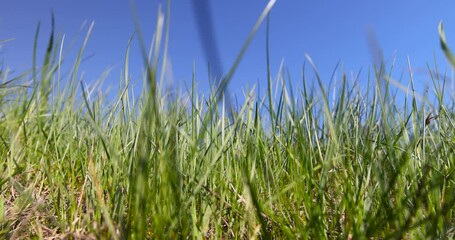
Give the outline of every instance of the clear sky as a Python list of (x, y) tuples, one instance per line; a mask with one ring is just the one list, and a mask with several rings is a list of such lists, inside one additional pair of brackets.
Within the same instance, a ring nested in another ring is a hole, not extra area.
[[(455, 2), (447, 0), (433, 1), (422, 0), (406, 1), (401, 0), (363, 1), (326, 1), (278, 0), (270, 15), (270, 48), (272, 73), (276, 75), (283, 60), (295, 84), (301, 84), (301, 71), (305, 58), (305, 53), (309, 54), (317, 66), (324, 81), (328, 81), (336, 64), (340, 62), (348, 73), (356, 73), (361, 69), (365, 71), (372, 66), (372, 58), (369, 51), (366, 33), (369, 28), (375, 31), (379, 45), (382, 47), (385, 59), (389, 65), (395, 58), (396, 64), (395, 76), (399, 77), (402, 70), (406, 69), (408, 55), (419, 80), (424, 84), (431, 84), (430, 79), (425, 70), (427, 62), (432, 65), (435, 56), (441, 71), (447, 70), (447, 65), (439, 46), (437, 27), (440, 20), (444, 21), (449, 46), (455, 47)], [(0, 9), (0, 39), (15, 39), (0, 47), (0, 62), (18, 72), (31, 68), (33, 43), (37, 22), (41, 22), (39, 60), (44, 58), (44, 52), (50, 32), (50, 13), (53, 8), (56, 21), (56, 31), (60, 36), (65, 34), (66, 47), (70, 48), (72, 39), (79, 39), (72, 48), (73, 52), (78, 49), (87, 30), (87, 24), (80, 33), (83, 22), (95, 22), (94, 29), (85, 53), (88, 58), (81, 67), (84, 73), (86, 83), (96, 79), (108, 68), (113, 68), (104, 85), (109, 85), (116, 89), (123, 64), (127, 42), (135, 30), (130, 1), (92, 0), (65, 1), (49, 0), (17, 0), (5, 1)], [(194, 64), (198, 83), (202, 91), (207, 90), (207, 63), (199, 37), (191, 1), (185, 0), (171, 2), (171, 19), (169, 53), (175, 83), (182, 86), (184, 82), (190, 83)], [(230, 67), (247, 36), (266, 4), (267, 0), (212, 0), (211, 5), (214, 27), (221, 60), (225, 71)], [(239, 95), (246, 86), (251, 86), (259, 82), (262, 88), (266, 86), (265, 25), (261, 27), (241, 63), (229, 87), (231, 91)], [(150, 42), (154, 31), (158, 6), (165, 7), (167, 2), (154, 0), (147, 1), (136, 0), (137, 11), (146, 40)], [(131, 63), (134, 78), (139, 82), (142, 63), (135, 40)]]

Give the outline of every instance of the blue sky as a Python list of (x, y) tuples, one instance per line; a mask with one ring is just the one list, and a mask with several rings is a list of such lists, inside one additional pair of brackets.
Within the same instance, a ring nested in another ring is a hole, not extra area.
[[(374, 1), (324, 1), (278, 0), (270, 15), (270, 38), (271, 68), (272, 74), (276, 75), (282, 61), (288, 69), (293, 82), (297, 85), (301, 84), (301, 72), (306, 52), (313, 59), (324, 81), (328, 81), (338, 61), (348, 73), (356, 73), (361, 69), (366, 72), (372, 65), (372, 60), (365, 34), (369, 28), (375, 31), (379, 45), (382, 47), (387, 64), (396, 59), (395, 76), (399, 77), (402, 70), (406, 69), (408, 55), (416, 72), (416, 78), (420, 84), (431, 84), (430, 78), (425, 72), (427, 62), (432, 66), (435, 56), (441, 71), (447, 70), (447, 64), (439, 47), (437, 27), (440, 20), (444, 21), (449, 46), (455, 47), (455, 2), (447, 0), (435, 1), (396, 1), (392, 0)], [(60, 1), (52, 0), (28, 1), (5, 1), (0, 9), (0, 39), (15, 38), (0, 48), (0, 62), (18, 72), (31, 68), (33, 41), (37, 22), (41, 21), (41, 32), (39, 46), (42, 60), (50, 31), (50, 13), (53, 8), (56, 21), (56, 31), (60, 36), (65, 34), (66, 47), (69, 48), (71, 40), (78, 39), (72, 48), (74, 53), (80, 45), (87, 30), (87, 26), (80, 31), (83, 22), (96, 22), (84, 56), (90, 56), (81, 67), (84, 72), (84, 81), (89, 83), (95, 80), (108, 68), (112, 69), (104, 85), (116, 89), (123, 64), (127, 42), (135, 30), (130, 1), (85, 0), (73, 1)], [(169, 52), (175, 84), (180, 86), (191, 81), (192, 72), (195, 65), (198, 84), (201, 90), (206, 92), (208, 87), (207, 72), (207, 63), (198, 34), (191, 1), (172, 1)], [(267, 3), (267, 0), (212, 0), (211, 5), (214, 26), (221, 59), (225, 72), (230, 67), (253, 25)], [(260, 82), (261, 89), (266, 86), (265, 25), (261, 27), (241, 63), (229, 87), (236, 95), (242, 95), (242, 89)], [(165, 6), (165, 1), (144, 1), (136, 0), (137, 12), (147, 42), (151, 41), (159, 5)], [(140, 84), (141, 59), (136, 40), (131, 59), (133, 78)]]

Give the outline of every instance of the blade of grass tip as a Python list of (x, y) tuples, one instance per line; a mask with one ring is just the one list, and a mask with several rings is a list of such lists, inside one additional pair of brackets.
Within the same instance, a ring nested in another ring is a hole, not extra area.
[[(408, 92), (409, 88), (405, 86), (396, 80), (388, 76), (384, 76), (384, 79), (393, 85), (400, 90), (404, 92)], [(427, 101), (426, 97), (416, 92), (412, 93), (415, 95), (416, 99), (422, 102), (427, 102)]]
[[(296, 100), (294, 92), (294, 90), (293, 86), (292, 81), (288, 81), (289, 89), (290, 104), (289, 109), (293, 115), (292, 117), (294, 118), (296, 115), (297, 108), (296, 104)], [(288, 79), (291, 80), (291, 74), (289, 71), (289, 69), (288, 68), (285, 72)], [(294, 120), (293, 118), (292, 120)]]
[(447, 59), (453, 68), (455, 68), (455, 57), (450, 50), (447, 44), (446, 43), (446, 38), (442, 21), (440, 21), (438, 28), (439, 35), (440, 39), (440, 44), (443, 51)]
[[(86, 44), (91, 34), (92, 29), (95, 22), (91, 22), (85, 37), (84, 42), (80, 48), (79, 47), (79, 52), (73, 65), (70, 71), (69, 70), (70, 80), (65, 82), (63, 88), (60, 88), (60, 80), (58, 83), (59, 94), (64, 100), (66, 106), (75, 106), (75, 100), (77, 99), (76, 95), (78, 87), (78, 83), (77, 76), (80, 64), (83, 60), (81, 55), (85, 48), (84, 43)], [(86, 27), (88, 21), (84, 21), (81, 25), (77, 34), (68, 44), (68, 50), (75, 46), (77, 40), (82, 33)], [(67, 54), (63, 55), (61, 53), (59, 60), (59, 67), (62, 66), (62, 62)], [(63, 52), (63, 41), (61, 47), (61, 52)]]
[(414, 78), (412, 77), (410, 78), (411, 90), (413, 95), (412, 102), (412, 113), (411, 111), (412, 117), (412, 123), (411, 121), (414, 133), (413, 131), (415, 137), (418, 137), (420, 132), (420, 125), (418, 121), (418, 108), (416, 98), (415, 89)]
[[(146, 65), (147, 79), (149, 86), (149, 94), (151, 94), (152, 100), (156, 100), (157, 91), (156, 72), (158, 64), (158, 59), (163, 30), (164, 21), (164, 17), (160, 6), (158, 11), (157, 22), (155, 34), (153, 41), (154, 41), (153, 48), (153, 57), (151, 63), (147, 55), (147, 51), (146, 46), (143, 35), (141, 29), (139, 20), (137, 14), (133, 14), (134, 18), (134, 22), (136, 31), (138, 35), (138, 38), (141, 52), (144, 63)], [(137, 12), (133, 0), (131, 5), (133, 10), (133, 13)]]
[(308, 93), (309, 92), (308, 89), (305, 74), (305, 68), (306, 64), (304, 63), (303, 62), (302, 71), (302, 76), (303, 94), (303, 103), (305, 107), (308, 107), (310, 105), (310, 101), (309, 101), (311, 98)]
[(11, 84), (17, 81), (26, 77), (31, 72), (29, 71), (24, 71), (19, 75), (15, 77), (8, 80), (5, 80), (9, 77), (5, 74), (2, 84), (1, 82), (0, 84), (0, 88), (15, 87), (31, 88), (33, 88), (26, 84), (22, 84), (12, 85)]
[(21, 125), (22, 123), (26, 117), (27, 113), (28, 113), (30, 108), (37, 93), (38, 88), (37, 71), (36, 66), (37, 68), (36, 59), (38, 44), (38, 38), (40, 30), (40, 22), (38, 22), (35, 33), (34, 40), (32, 58), (32, 71), (33, 85), (33, 89), (32, 94), (29, 101), (24, 102), (24, 110), (21, 119)]
[(15, 38), (8, 38), (10, 39), (6, 39), (0, 40), (0, 44), (1, 44), (15, 40)]
[(169, 39), (170, 19), (170, 7), (171, 9), (170, 3), (171, 5), (170, 0), (167, 1), (166, 11), (165, 28), (163, 54), (163, 60), (161, 68), (160, 83), (163, 83), (164, 79), (164, 76), (166, 72), (167, 63), (168, 63), (167, 57)]
[[(266, 55), (267, 75), (267, 87), (268, 99), (269, 107), (270, 119), (273, 119), (274, 119), (275, 115), (273, 103), (272, 90), (272, 80), (270, 66), (270, 60), (269, 41), (269, 31), (270, 19), (269, 21), (270, 16), (268, 14), (267, 18), (266, 29)], [(271, 121), (272, 127), (272, 129), (275, 129), (275, 123), (273, 120)]]
[(342, 122), (343, 120), (344, 110), (346, 99), (347, 95), (346, 97), (347, 89), (346, 91), (347, 85), (347, 80), (346, 75), (344, 72), (342, 75), (342, 82), (341, 95), (338, 101), (336, 109), (336, 120), (335, 118), (336, 124), (337, 126), (341, 127), (343, 126)]
[(33, 81), (35, 86), (34, 87), (36, 88), (37, 81), (36, 64), (36, 58), (38, 43), (38, 39), (40, 28), (40, 22), (38, 22), (37, 27), (35, 32), (33, 49), (32, 60), (32, 69)]
[[(280, 93), (278, 100), (276, 113), (275, 118), (275, 126), (279, 125), (282, 121), (282, 117), (284, 106), (284, 98), (285, 88), (285, 84), (283, 84), (283, 78), (282, 73), (283, 68), (280, 68), (279, 74), (279, 78), (277, 80), (277, 91), (279, 88), (279, 95)], [(273, 129), (273, 130), (275, 133), (277, 129)], [(280, 85), (281, 82), (281, 87)]]
[[(269, 14), (272, 8), (276, 1), (277, 0), (270, 0), (261, 14), (247, 38), (237, 56), (231, 68), (226, 76), (222, 79), (220, 83), (216, 88), (215, 92), (216, 102), (209, 105), (207, 112), (213, 112), (214, 108), (218, 105), (219, 101), (225, 96), (227, 87), (230, 80), (235, 72), (247, 49), (249, 45), (266, 16)], [(206, 131), (205, 125), (199, 132), (198, 141), (202, 137), (204, 132)], [(206, 114), (203, 122), (206, 126), (209, 121), (210, 114)], [(235, 122), (235, 118), (231, 117), (232, 122)]]
[(82, 60), (82, 56), (89, 39), (94, 26), (94, 22), (93, 21), (90, 25), (85, 38), (84, 39), (82, 46), (80, 48), (75, 62), (73, 71), (72, 82), (76, 83), (78, 71)]
[(48, 99), (50, 84), (50, 77), (48, 74), (48, 70), (51, 65), (51, 55), (53, 50), (54, 42), (55, 20), (53, 10), (51, 13), (51, 32), (45, 56), (41, 73), (41, 88), (40, 92), (41, 96), (44, 99), (40, 99), (41, 107), (40, 105), (41, 111), (46, 111), (45, 107), (46, 107)]
[[(160, 8), (158, 12), (158, 17), (156, 25), (156, 31), (154, 48), (153, 52), (152, 67), (153, 72), (155, 75), (153, 78), (154, 79), (156, 79), (156, 71), (158, 64), (158, 58), (160, 50), (162, 37), (163, 35), (164, 19), (164, 15)], [(148, 80), (150, 81), (153, 80), (150, 76)], [(139, 39), (145, 39), (139, 35)], [(149, 76), (152, 72), (149, 71)], [(156, 90), (155, 88), (155, 94), (158, 94), (156, 93), (157, 89)], [(155, 80), (155, 87), (156, 88), (156, 82)]]
[[(57, 69), (57, 91), (56, 96), (60, 97), (61, 96), (62, 96), (60, 85), (61, 79), (61, 69), (63, 57), (62, 56), (63, 52), (63, 48), (65, 40), (65, 35), (63, 35), (60, 44), (59, 53)], [(52, 92), (53, 92), (53, 97), (55, 93), (55, 88)], [(55, 104), (52, 105), (55, 106)], [(54, 108), (53, 111), (54, 113)]]
[(328, 84), (327, 89), (328, 95), (332, 88), (333, 89), (332, 92), (333, 92), (332, 97), (332, 104), (330, 105), (329, 103), (329, 106), (333, 106), (336, 98), (336, 89), (338, 84), (337, 81), (338, 80), (336, 76), (337, 76), (338, 68), (340, 67), (341, 61), (338, 61), (333, 70)]
[(228, 85), (235, 72), (247, 49), (250, 43), (261, 25), (264, 20), (269, 14), (273, 7), (276, 2), (276, 0), (270, 0), (264, 9), (247, 38), (236, 58), (232, 66), (225, 77), (221, 80), (219, 87), (217, 88), (216, 95), (219, 97), (221, 97)]
[(32, 68), (33, 88), (32, 95), (28, 101), (24, 101), (23, 108), (23, 113), (20, 119), (20, 125), (23, 125), (29, 111), (31, 107), (34, 102), (35, 97), (37, 93), (38, 87), (36, 68), (36, 56), (38, 44), (38, 39), (40, 28), (40, 22), (38, 22), (37, 27), (35, 32), (33, 49), (32, 58)]
[(129, 89), (130, 83), (128, 75), (129, 73), (129, 66), (128, 61), (129, 63), (129, 57), (131, 45), (132, 39), (133, 41), (134, 33), (130, 38), (127, 45), (127, 48), (125, 56), (124, 73), (125, 85), (118, 98), (109, 116), (107, 122), (106, 120), (106, 125), (109, 125), (112, 120), (113, 119), (117, 109), (120, 104), (126, 93)]

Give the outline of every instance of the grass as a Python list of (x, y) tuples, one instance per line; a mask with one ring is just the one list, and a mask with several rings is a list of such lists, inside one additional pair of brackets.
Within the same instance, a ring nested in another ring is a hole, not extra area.
[[(194, 77), (190, 91), (173, 99), (164, 94), (157, 85), (159, 60), (160, 38), (166, 30), (164, 17), (160, 13), (152, 60), (144, 53), (146, 90), (135, 98), (128, 69), (129, 47), (126, 52), (124, 69), (117, 97), (109, 100), (85, 85), (79, 77), (79, 67), (91, 30), (91, 26), (67, 80), (61, 75), (63, 39), (56, 39), (52, 33), (41, 68), (10, 78), (8, 70), (2, 70), (0, 88), (0, 158), (5, 160), (0, 162), (0, 238), (143, 239), (204, 238), (217, 239), (251, 238), (268, 239), (372, 239), (426, 239), (455, 237), (454, 211), (455, 201), (455, 128), (453, 102), (444, 100), (445, 79), (432, 74), (435, 103), (413, 91), (413, 75), (409, 75), (410, 86), (403, 101), (389, 94), (389, 87), (382, 88), (379, 81), (387, 78), (371, 72), (368, 79), (348, 79), (344, 73), (336, 90), (323, 87), (323, 79), (316, 78), (318, 85), (311, 86), (304, 67), (301, 90), (294, 90), (285, 74), (280, 72), (278, 95), (273, 95), (271, 73), (268, 65), (268, 94), (263, 97), (256, 96), (254, 90), (248, 90), (245, 103), (230, 115), (216, 89), (207, 97), (197, 94)], [(246, 49), (246, 43), (230, 72), (231, 76)], [(361, 92), (358, 81), (366, 82), (370, 92)], [(230, 79), (226, 78), (220, 88), (225, 88)], [(309, 57), (309, 62), (317, 76), (317, 71)], [(37, 64), (36, 46), (33, 61)], [(327, 96), (334, 91), (334, 99)]]

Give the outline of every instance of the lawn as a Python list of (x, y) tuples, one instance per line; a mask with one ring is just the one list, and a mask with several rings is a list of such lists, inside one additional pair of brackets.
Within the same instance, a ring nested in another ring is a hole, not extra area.
[[(399, 88), (400, 100), (390, 89), (398, 84), (386, 74), (393, 66), (370, 70), (368, 79), (350, 79), (343, 72), (336, 89), (323, 85), (331, 79), (320, 79), (310, 57), (305, 65), (302, 79), (288, 79), (284, 73), (278, 73), (279, 78), (273, 80), (269, 72), (267, 95), (259, 96), (254, 89), (248, 89), (245, 102), (228, 110), (223, 93), (251, 39), (270, 9), (266, 8), (238, 56), (237, 60), (219, 86), (206, 96), (199, 93), (195, 78), (184, 93), (170, 97), (159, 84), (167, 46), (158, 41), (168, 33), (165, 16), (157, 25), (152, 57), (148, 57), (148, 50), (144, 47), (144, 92), (133, 92), (129, 70), (129, 46), (125, 51), (124, 66), (116, 98), (99, 94), (80, 77), (80, 66), (91, 29), (90, 27), (76, 59), (62, 59), (62, 39), (57, 39), (52, 32), (45, 56), (37, 56), (36, 50), (31, 54), (38, 68), (11, 77), (7, 68), (0, 71), (0, 191), (0, 239), (175, 239), (335, 239), (450, 239), (455, 237), (455, 142), (454, 101), (445, 90), (450, 79), (438, 74), (438, 69), (430, 69), (432, 94), (423, 95), (414, 91), (413, 76), (409, 74), (405, 87)], [(441, 46), (450, 63), (455, 65), (455, 61), (447, 45), (441, 23), (440, 28)], [(71, 72), (63, 78), (61, 72), (64, 63), (71, 62)], [(130, 41), (142, 40), (139, 31)], [(367, 91), (362, 91), (359, 81), (367, 85)], [(317, 77), (308, 79), (309, 72)]]

